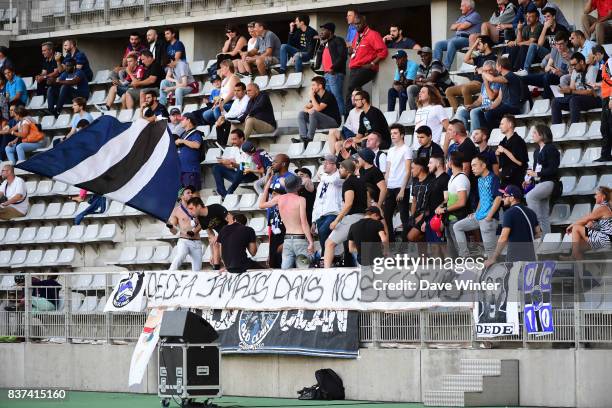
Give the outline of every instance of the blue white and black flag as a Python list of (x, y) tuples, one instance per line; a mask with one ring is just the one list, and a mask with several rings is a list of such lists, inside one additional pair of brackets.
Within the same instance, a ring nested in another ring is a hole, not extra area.
[(149, 122), (143, 119), (130, 123), (123, 123), (111, 116), (104, 115), (90, 125), (50, 150), (36, 155), (16, 167), (66, 183), (126, 204), (163, 221), (168, 219), (176, 202), (177, 191), (180, 187), (180, 169), (176, 148), (167, 130), (167, 121)]

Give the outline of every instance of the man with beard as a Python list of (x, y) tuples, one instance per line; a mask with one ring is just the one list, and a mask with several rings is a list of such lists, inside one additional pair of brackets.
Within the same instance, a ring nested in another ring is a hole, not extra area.
[(192, 186), (187, 186), (179, 191), (179, 205), (174, 208), (166, 225), (172, 234), (179, 233), (176, 255), (171, 264), (169, 270), (178, 270), (188, 254), (191, 257), (192, 271), (200, 271), (202, 260), (202, 247), (199, 234), (201, 228), (196, 218), (188, 209), (188, 203), (192, 197), (194, 190)]

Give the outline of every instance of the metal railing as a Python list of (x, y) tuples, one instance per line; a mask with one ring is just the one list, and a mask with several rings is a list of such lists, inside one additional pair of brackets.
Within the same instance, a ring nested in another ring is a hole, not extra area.
[[(146, 312), (134, 313), (103, 313), (103, 307), (115, 284), (124, 273), (58, 273), (57, 281), (61, 286), (39, 286), (36, 280), (44, 280), (49, 275), (32, 273), (0, 275), (0, 336), (13, 336), (27, 341), (80, 342), (133, 342), (138, 339), (146, 319)], [(364, 347), (387, 347), (396, 344), (423, 347), (433, 344), (455, 343), (468, 348), (482, 341), (494, 343), (499, 347), (513, 347), (539, 343), (564, 343), (577, 347), (584, 343), (612, 343), (612, 310), (609, 303), (600, 300), (612, 295), (610, 281), (599, 279), (597, 297), (599, 301), (574, 302), (575, 295), (568, 291), (555, 293), (553, 307), (554, 333), (544, 336), (528, 335), (521, 323), (518, 335), (487, 339), (477, 338), (472, 310), (457, 307), (397, 312), (362, 312), (359, 318), (359, 339)], [(553, 279), (553, 283), (564, 285), (563, 281), (574, 278)], [(14, 284), (15, 277), (23, 277), (18, 279), (19, 285)], [(518, 319), (522, 324), (522, 311)]]

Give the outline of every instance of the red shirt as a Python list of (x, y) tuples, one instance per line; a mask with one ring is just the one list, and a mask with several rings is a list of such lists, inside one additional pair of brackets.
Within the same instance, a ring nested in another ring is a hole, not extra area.
[(609, 12), (612, 7), (612, 0), (592, 0), (592, 7), (597, 8), (598, 18), (602, 18), (608, 15)]
[(324, 72), (330, 72), (332, 69), (332, 61), (330, 52), (328, 47), (326, 46), (324, 49), (322, 56), (322, 65)]
[[(388, 51), (386, 45), (383, 40), (381, 35), (377, 32), (367, 27), (364, 32), (360, 35), (355, 36), (352, 44), (353, 52), (350, 58), (349, 69), (359, 68), (372, 62), (376, 58), (385, 59), (388, 55)], [(376, 65), (373, 70), (378, 72), (378, 65)]]

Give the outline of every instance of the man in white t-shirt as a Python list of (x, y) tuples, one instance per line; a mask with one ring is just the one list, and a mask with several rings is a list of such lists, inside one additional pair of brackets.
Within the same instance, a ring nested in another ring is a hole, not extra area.
[[(449, 120), (436, 90), (431, 86), (423, 86), (419, 92), (417, 104), (418, 108), (415, 115), (415, 130), (423, 126), (427, 126), (431, 129), (433, 141), (440, 145), (442, 132), (448, 127)], [(413, 150), (418, 149), (419, 145), (417, 140), (415, 131), (413, 138)]]
[(360, 123), (360, 117), (363, 109), (355, 107), (354, 99), (356, 94), (361, 90), (356, 88), (352, 93), (351, 98), (353, 107), (350, 111), (342, 127), (338, 129), (330, 129), (327, 140), (329, 143), (330, 149), (330, 153), (336, 155), (338, 154), (342, 147), (343, 142), (347, 139), (355, 137), (359, 129)]
[(384, 215), (390, 237), (393, 237), (393, 216), (396, 208), (399, 207), (400, 217), (403, 225), (407, 225), (410, 207), (409, 196), (404, 193), (410, 179), (411, 172), (410, 172), (413, 153), (412, 149), (404, 141), (404, 126), (397, 124), (393, 124), (390, 128), (391, 141), (393, 145), (388, 151), (386, 163), (385, 181), (387, 185), (387, 195), (384, 204)]
[(24, 180), (15, 176), (14, 169), (11, 164), (5, 164), (2, 169), (1, 174), (4, 180), (0, 186), (0, 219), (7, 220), (19, 217), (25, 216), (28, 210), (29, 204), (27, 196), (27, 189)]

